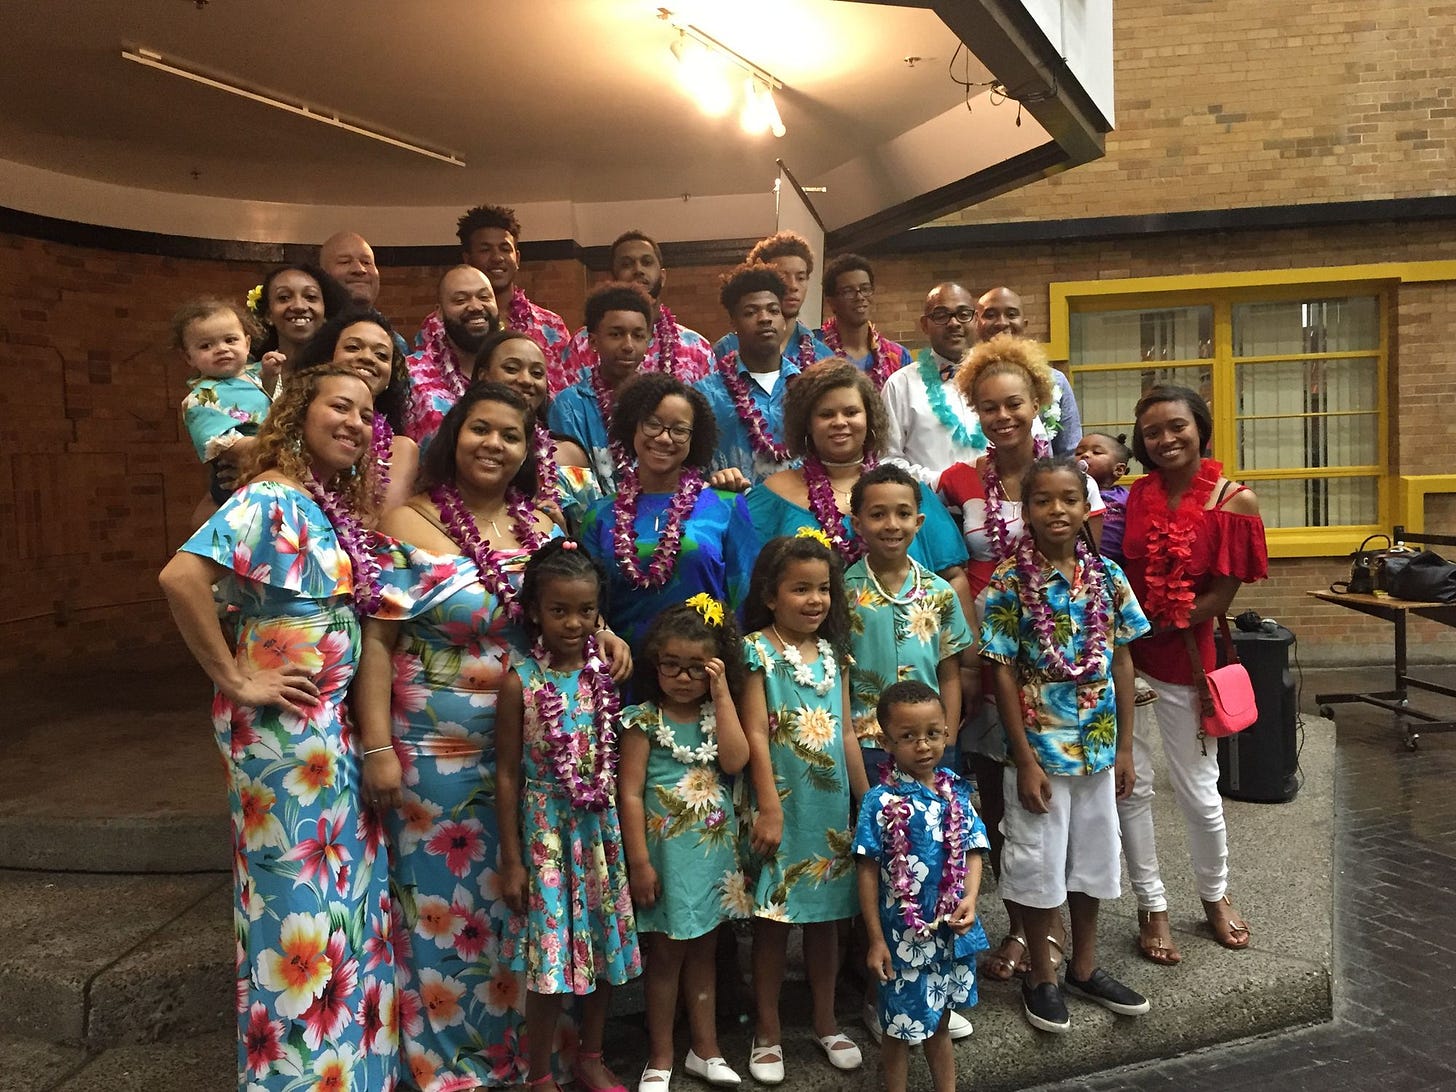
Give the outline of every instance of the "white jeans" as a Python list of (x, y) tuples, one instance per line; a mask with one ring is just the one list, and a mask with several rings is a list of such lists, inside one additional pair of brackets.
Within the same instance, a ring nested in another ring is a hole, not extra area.
[(1138, 707), (1134, 719), (1135, 786), (1130, 796), (1118, 804), (1123, 846), (1131, 884), (1141, 911), (1166, 911), (1166, 895), (1158, 865), (1151, 803), (1153, 795), (1152, 733), (1160, 729), (1164, 755), (1175, 798), (1185, 818), (1190, 855), (1200, 898), (1211, 903), (1223, 898), (1227, 887), (1227, 839), (1223, 806), (1217, 785), (1219, 774), (1216, 739), (1208, 738), (1207, 755), (1202, 754), (1197, 736), (1201, 718), (1195, 689), (1144, 677), (1159, 695), (1159, 701)]

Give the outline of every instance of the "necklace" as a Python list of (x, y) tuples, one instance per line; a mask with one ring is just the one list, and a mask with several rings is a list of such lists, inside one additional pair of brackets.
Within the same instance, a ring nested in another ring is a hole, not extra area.
[(774, 625), (770, 625), (770, 630), (775, 638), (782, 645), (782, 657), (791, 667), (794, 680), (798, 685), (810, 687), (822, 698), (835, 685), (836, 669), (832, 647), (824, 637), (818, 637), (816, 645), (820, 661), (823, 665), (823, 679), (817, 683), (813, 679), (812, 670), (804, 661), (797, 645), (792, 645), (785, 641)]
[(987, 442), (978, 426), (974, 434), (951, 406), (945, 392), (946, 383), (935, 363), (930, 350), (925, 350), (917, 358), (918, 373), (926, 390), (928, 402), (937, 420), (947, 432), (954, 445), (971, 449), (978, 452), (986, 450)]
[[(887, 360), (882, 340), (873, 322), (868, 322), (868, 334), (870, 365), (866, 370), (877, 391), (882, 389), (889, 377), (898, 367)], [(832, 317), (823, 324), (821, 331), (821, 339), (825, 345), (831, 349), (837, 357), (848, 359), (848, 352), (843, 347), (836, 319)]]
[(533, 421), (533, 453), (536, 461), (537, 501), (541, 504), (555, 504), (559, 509), (563, 501), (559, 468), (555, 458), (555, 443), (548, 430), (538, 419)]
[[(963, 894), (966, 872), (967, 829), (964, 812), (955, 792), (953, 776), (948, 771), (936, 771), (933, 791), (945, 801), (946, 823), (943, 834), (946, 856), (931, 920), (927, 922), (920, 911), (919, 898), (922, 882), (914, 876), (909, 865), (910, 849), (910, 822), (914, 805), (901, 794), (887, 795), (882, 805), (886, 819), (886, 844), (892, 892), (901, 907), (901, 913), (907, 927), (915, 937), (928, 937), (940, 923), (954, 911)], [(888, 763), (883, 783), (893, 786), (898, 775)]]
[(801, 372), (813, 364), (815, 360), (815, 354), (813, 348), (813, 339), (809, 333), (800, 334), (798, 352), (798, 364)]
[(303, 483), (315, 502), (331, 523), (340, 546), (350, 562), (352, 583), (352, 596), (357, 609), (362, 613), (368, 614), (378, 609), (382, 599), (380, 584), (380, 565), (373, 552), (374, 537), (338, 493), (325, 489), (311, 471), (306, 471)]
[[(852, 534), (845, 536), (842, 515), (835, 500), (835, 490), (824, 463), (812, 451), (803, 457), (802, 468), (811, 511), (833, 547), (848, 564), (858, 560), (864, 555), (866, 548), (861, 539)], [(878, 460), (871, 454), (866, 454), (862, 466), (867, 471), (874, 468)]]
[(608, 810), (614, 798), (617, 760), (615, 723), (618, 709), (617, 695), (606, 666), (599, 654), (595, 636), (586, 637), (576, 699), (580, 708), (592, 712), (592, 729), (590, 733), (565, 729), (565, 698), (549, 677), (549, 656), (542, 642), (538, 640), (531, 653), (542, 670), (542, 682), (535, 699), (538, 717), (555, 774), (574, 807), (596, 812)]
[(1203, 511), (1222, 472), (1222, 463), (1204, 458), (1194, 479), (1182, 496), (1176, 509), (1170, 508), (1166, 484), (1161, 471), (1155, 470), (1136, 482), (1128, 499), (1128, 506), (1146, 509), (1148, 562), (1145, 574), (1146, 586), (1142, 601), (1145, 613), (1161, 626), (1187, 629), (1195, 598), (1191, 579), (1187, 573), (1194, 543), (1203, 523)]
[[(998, 563), (1010, 556), (1015, 546), (1008, 533), (1008, 522), (1002, 514), (1002, 506), (1007, 500), (996, 459), (996, 450), (993, 446), (987, 453), (985, 468), (982, 475), (985, 489), (984, 514), (985, 533), (993, 555), (992, 560)], [(1045, 440), (1037, 437), (1033, 445), (1033, 459), (1044, 458), (1050, 454), (1050, 444)]]
[(372, 423), (371, 456), (376, 469), (376, 482), (374, 492), (374, 500), (377, 505), (382, 503), (387, 492), (390, 481), (390, 470), (394, 432), (389, 420), (381, 413), (376, 412)]
[[(600, 374), (600, 361), (597, 366), (589, 370), (588, 375), (589, 382), (597, 403), (604, 430), (612, 419), (614, 404), (614, 394)], [(614, 461), (619, 467), (625, 465), (629, 460), (622, 446), (615, 441), (609, 441), (608, 447)]]
[(696, 468), (685, 468), (666, 514), (666, 526), (659, 528), (660, 537), (645, 567), (637, 556), (635, 523), (641, 490), (635, 462), (624, 463), (618, 493), (613, 503), (614, 517), (613, 539), (614, 555), (619, 567), (634, 588), (644, 589), (664, 586), (675, 570), (685, 522), (706, 485)]
[(552, 361), (553, 355), (535, 319), (531, 304), (523, 290), (513, 284), (508, 309), (508, 325), (511, 330), (524, 333), (540, 347), (548, 362)]
[(872, 565), (866, 562), (865, 568), (869, 579), (876, 592), (888, 603), (898, 606), (907, 605), (922, 597), (924, 593), (922, 567), (915, 559), (909, 557), (911, 584), (911, 591), (901, 598), (891, 594), (882, 586)]
[(667, 722), (659, 706), (657, 710), (657, 724), (654, 734), (655, 741), (670, 753), (675, 760), (685, 765), (710, 764), (717, 761), (718, 753), (716, 710), (711, 699), (704, 699), (699, 724), (704, 741), (695, 748), (690, 748), (677, 744), (673, 728)]
[(763, 414), (752, 400), (747, 383), (738, 373), (739, 353), (733, 350), (718, 363), (718, 369), (738, 417), (745, 427), (752, 451), (775, 463), (786, 463), (790, 457), (786, 446), (774, 439)]
[(658, 365), (658, 370), (677, 376), (678, 372), (676, 358), (680, 339), (679, 325), (671, 311), (664, 305), (659, 305), (659, 315), (654, 327), (654, 339)]
[[(479, 581), (489, 597), (494, 597), (512, 620), (520, 621), (523, 613), (519, 604), (517, 591), (506, 576), (504, 552), (495, 550), (481, 535), (477, 522), (454, 482), (445, 482), (429, 491), (428, 495), (437, 508), (451, 538), (477, 567)], [(543, 545), (548, 536), (537, 532), (533, 526), (531, 507), (526, 497), (513, 487), (505, 492), (506, 512), (511, 518), (512, 529), (523, 550), (533, 552)], [(489, 519), (496, 538), (502, 537), (494, 519)]]
[[(1075, 544), (1073, 594), (1079, 585), (1086, 588), (1088, 597), (1085, 614), (1087, 625), (1082, 653), (1069, 656), (1065, 650), (1074, 647), (1070, 606), (1065, 615), (1053, 610), (1048, 600), (1044, 566), (1039, 563), (1033, 536), (1029, 529), (1021, 536), (1016, 549), (1016, 569), (1021, 588), (1021, 601), (1030, 617), (1038, 639), (1041, 665), (1052, 679), (1081, 683), (1102, 678), (1110, 628), (1110, 611), (1106, 593), (1107, 575), (1101, 558), (1093, 553), (1079, 536)], [(1065, 616), (1066, 622), (1065, 640), (1058, 633), (1058, 624)]]

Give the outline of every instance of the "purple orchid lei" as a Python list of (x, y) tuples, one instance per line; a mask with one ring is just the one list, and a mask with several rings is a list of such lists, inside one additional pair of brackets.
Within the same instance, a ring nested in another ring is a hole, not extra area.
[(728, 393), (733, 402), (736, 414), (743, 423), (747, 432), (750, 445), (754, 452), (776, 463), (788, 462), (790, 455), (786, 446), (774, 439), (763, 414), (752, 400), (747, 383), (737, 372), (739, 357), (737, 350), (728, 354), (719, 362), (718, 367)]
[[(1007, 530), (1007, 522), (1002, 514), (1002, 505), (1007, 499), (997, 466), (995, 450), (993, 446), (986, 454), (985, 468), (982, 474), (985, 495), (984, 506), (984, 525), (987, 538), (993, 554), (993, 560), (998, 563), (1010, 556), (1016, 547)], [(1035, 459), (1047, 457), (1051, 450), (1049, 441), (1037, 437), (1032, 445)]]
[(590, 694), (593, 710), (593, 740), (585, 734), (564, 729), (566, 699), (544, 673), (550, 657), (539, 639), (532, 651), (533, 658), (543, 667), (543, 681), (535, 699), (537, 712), (554, 771), (574, 807), (596, 812), (607, 810), (614, 800), (618, 753), (616, 723), (619, 702), (606, 665), (599, 653), (595, 637), (588, 635), (583, 651), (584, 661), (579, 684)]
[[(946, 857), (940, 880), (933, 918), (927, 923), (920, 910), (919, 899), (921, 884), (913, 875), (910, 868), (910, 819), (914, 811), (910, 800), (900, 795), (888, 795), (883, 804), (886, 821), (885, 833), (892, 894), (899, 903), (906, 926), (917, 937), (928, 937), (940, 923), (954, 912), (964, 893), (968, 832), (964, 812), (954, 790), (954, 778), (948, 771), (937, 770), (934, 779), (934, 792), (945, 800), (947, 822), (943, 835)], [(887, 785), (893, 784), (896, 774), (892, 765), (887, 763), (882, 781)]]
[(524, 291), (513, 284), (508, 310), (508, 326), (511, 330), (526, 334), (539, 346), (548, 362), (553, 359), (553, 353), (535, 323), (529, 302)]
[(325, 488), (310, 471), (303, 483), (314, 500), (333, 526), (337, 540), (350, 562), (353, 588), (352, 595), (355, 605), (361, 613), (370, 614), (377, 610), (382, 600), (380, 584), (380, 565), (373, 552), (374, 536), (337, 493)]
[(624, 463), (618, 492), (613, 505), (614, 515), (613, 542), (615, 559), (632, 586), (641, 589), (663, 587), (675, 569), (685, 521), (706, 484), (699, 471), (692, 467), (684, 468), (676, 491), (667, 511), (667, 523), (660, 531), (660, 537), (645, 569), (637, 555), (635, 536), (635, 522), (641, 490), (635, 463)]
[(799, 339), (798, 358), (800, 371), (805, 370), (815, 362), (815, 355), (813, 347), (813, 338), (807, 334), (802, 334)]
[[(513, 621), (521, 622), (523, 614), (516, 590), (506, 576), (502, 552), (493, 549), (480, 534), (478, 526), (454, 482), (445, 482), (431, 490), (428, 495), (439, 511), (450, 537), (476, 565), (480, 582), (488, 595), (495, 597)], [(534, 529), (530, 504), (526, 497), (514, 488), (508, 488), (505, 495), (507, 512), (511, 520), (513, 532), (524, 551), (535, 552), (549, 537)]]
[(1039, 560), (1033, 536), (1029, 530), (1022, 535), (1016, 547), (1016, 569), (1021, 589), (1021, 601), (1030, 618), (1040, 646), (1040, 666), (1051, 678), (1078, 683), (1100, 678), (1110, 633), (1110, 612), (1106, 592), (1107, 582), (1105, 568), (1100, 557), (1090, 550), (1080, 536), (1075, 543), (1075, 557), (1082, 581), (1089, 585), (1086, 615), (1088, 621), (1080, 663), (1073, 662), (1055, 638), (1056, 613), (1048, 603), (1044, 575), (1045, 567)]
[[(843, 529), (843, 518), (835, 501), (832, 483), (827, 471), (818, 455), (812, 451), (805, 454), (803, 461), (803, 472), (811, 510), (831, 544), (847, 565), (859, 560), (867, 551), (865, 544), (855, 535), (846, 536)], [(869, 471), (877, 465), (877, 459), (872, 453), (865, 453), (863, 471)]]
[[(613, 409), (613, 393), (600, 374), (600, 362), (588, 372), (589, 382), (596, 400), (604, 425), (609, 425), (612, 419)], [(613, 440), (608, 446), (614, 462), (619, 467), (627, 464), (630, 460), (621, 444)]]
[(559, 476), (559, 467), (555, 458), (555, 442), (545, 426), (537, 419), (532, 426), (533, 453), (536, 461), (537, 492), (537, 501), (541, 504), (554, 504), (559, 508), (564, 501)]
[(373, 417), (372, 428), (371, 457), (376, 470), (376, 483), (374, 493), (375, 504), (382, 503), (389, 487), (394, 431), (384, 414), (376, 412)]
[[(871, 365), (867, 373), (877, 391), (882, 389), (892, 372), (886, 359), (879, 333), (872, 321), (868, 324), (869, 336), (869, 349)], [(837, 320), (832, 317), (825, 321), (822, 328), (821, 339), (834, 353), (836, 357), (847, 359), (848, 353), (843, 347), (838, 328)]]
[(657, 351), (658, 370), (671, 375), (677, 376), (676, 356), (680, 340), (679, 327), (675, 317), (666, 305), (659, 305), (659, 315), (654, 327), (654, 339)]

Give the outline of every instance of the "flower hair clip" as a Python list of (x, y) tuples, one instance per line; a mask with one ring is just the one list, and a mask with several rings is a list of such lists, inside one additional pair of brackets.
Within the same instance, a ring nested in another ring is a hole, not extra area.
[(724, 609), (722, 604), (714, 598), (706, 593), (699, 593), (686, 600), (686, 605), (692, 607), (700, 614), (707, 625), (718, 629), (723, 625)]
[(801, 527), (797, 530), (795, 538), (810, 538), (819, 542), (827, 548), (833, 549), (833, 544), (828, 535), (818, 528), (806, 527)]
[(246, 305), (250, 312), (256, 315), (261, 313), (259, 309), (263, 294), (263, 285), (260, 283), (252, 288), (246, 295)]

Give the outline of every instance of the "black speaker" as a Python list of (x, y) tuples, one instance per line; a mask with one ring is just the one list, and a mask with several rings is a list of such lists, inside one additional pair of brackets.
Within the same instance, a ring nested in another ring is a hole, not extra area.
[(1222, 795), (1237, 800), (1266, 803), (1290, 802), (1299, 791), (1296, 688), (1290, 669), (1290, 651), (1295, 639), (1291, 631), (1277, 624), (1267, 623), (1258, 631), (1233, 630), (1232, 637), (1237, 654), (1250, 675), (1259, 715), (1257, 721), (1244, 731), (1218, 740), (1219, 790)]

